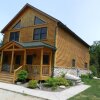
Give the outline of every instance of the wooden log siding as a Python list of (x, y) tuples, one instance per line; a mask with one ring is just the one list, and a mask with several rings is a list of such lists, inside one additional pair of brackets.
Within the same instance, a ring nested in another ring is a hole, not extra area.
[(55, 65), (56, 67), (60, 67), (71, 68), (72, 66), (72, 59), (75, 59), (76, 61), (76, 67), (83, 68), (84, 70), (84, 63), (87, 62), (89, 66), (89, 57), (90, 59), (89, 54), (89, 48), (86, 47), (76, 39), (70, 35), (70, 33), (64, 31), (64, 30), (60, 28), (58, 29), (57, 40), (57, 45), (56, 43), (57, 48), (55, 62), (56, 60)]
[[(14, 32), (18, 31), (20, 32), (19, 35), (20, 33), (19, 38), (20, 36), (19, 41), (20, 42), (31, 42), (35, 40), (33, 40), (33, 36), (34, 28), (36, 28), (47, 27), (48, 29), (47, 35), (47, 39), (43, 40), (42, 41), (49, 44), (54, 46), (54, 36), (56, 24), (57, 23), (53, 21), (45, 16), (44, 16), (38, 12), (34, 11), (36, 10), (29, 9), (27, 9), (22, 13), (20, 15), (17, 19), (16, 18), (10, 27), (9, 25), (9, 29), (8, 27), (7, 31), (4, 32), (4, 38), (3, 40), (4, 44), (8, 42), (9, 42), (9, 40), (10, 32)], [(35, 25), (34, 24), (34, 20), (35, 16), (36, 16), (42, 19), (46, 22), (45, 24)], [(12, 28), (20, 19), (21, 21), (21, 28), (19, 29), (12, 29)]]

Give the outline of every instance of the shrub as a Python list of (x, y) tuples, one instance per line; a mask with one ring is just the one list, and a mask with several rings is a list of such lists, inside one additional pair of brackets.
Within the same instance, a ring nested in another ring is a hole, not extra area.
[(69, 86), (69, 85), (68, 81), (64, 78), (61, 77), (57, 77), (57, 85), (60, 86), (60, 85)]
[(35, 80), (30, 80), (28, 84), (28, 87), (32, 89), (36, 88), (37, 86), (37, 81)]
[(57, 78), (50, 78), (46, 80), (46, 84), (43, 84), (47, 87), (50, 87), (58, 85), (57, 84)]
[(70, 86), (73, 86), (73, 82), (71, 80), (67, 80)]
[(93, 79), (93, 75), (91, 74), (85, 74), (87, 75), (83, 74), (81, 75), (81, 79), (83, 82), (87, 81), (85, 82), (89, 82), (90, 79)]
[(23, 82), (24, 81), (26, 80), (28, 76), (28, 72), (25, 70), (21, 70), (18, 74), (18, 80)]
[(60, 77), (53, 77), (55, 78), (50, 78), (47, 80), (46, 81), (44, 85), (46, 87), (51, 87), (53, 91), (54, 90), (58, 88), (57, 87), (61, 85), (68, 86), (69, 86), (69, 85), (68, 81), (64, 78)]

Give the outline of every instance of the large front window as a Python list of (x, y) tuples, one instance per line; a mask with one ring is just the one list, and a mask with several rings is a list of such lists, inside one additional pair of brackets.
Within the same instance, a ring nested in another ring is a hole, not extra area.
[(33, 38), (35, 40), (40, 40), (48, 38), (47, 37), (47, 27), (42, 27), (44, 28), (38, 28), (34, 29), (34, 33)]
[(9, 41), (19, 41), (19, 32), (12, 32), (10, 33), (10, 37)]

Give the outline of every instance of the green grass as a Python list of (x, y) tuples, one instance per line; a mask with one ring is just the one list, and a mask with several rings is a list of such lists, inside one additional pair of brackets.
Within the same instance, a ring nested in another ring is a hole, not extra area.
[(73, 97), (68, 100), (100, 100), (100, 80), (90, 79), (92, 80), (87, 80), (86, 79), (85, 84), (91, 85), (92, 86), (83, 92), (79, 94), (74, 97)]

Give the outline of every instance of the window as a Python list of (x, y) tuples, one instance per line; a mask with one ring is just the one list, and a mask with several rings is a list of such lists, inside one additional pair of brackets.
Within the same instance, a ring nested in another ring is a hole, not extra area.
[(21, 59), (21, 55), (16, 55), (16, 57), (15, 64), (16, 64), (20, 65)]
[(9, 41), (19, 41), (19, 32), (12, 32), (10, 33), (10, 37)]
[(73, 60), (72, 58), (72, 67), (75, 67), (75, 63), (76, 63), (74, 58)]
[(35, 40), (39, 40), (46, 39), (47, 35), (47, 27), (42, 27), (44, 28), (38, 28), (34, 29), (34, 34), (33, 39)]
[(19, 21), (13, 28), (13, 29), (17, 29), (21, 27), (21, 21)]
[(44, 24), (46, 22), (37, 17), (35, 17), (34, 23), (35, 25), (40, 24)]
[(84, 66), (86, 69), (88, 66), (88, 64), (86, 62)]
[(49, 55), (43, 55), (43, 63), (44, 65), (49, 64)]
[(27, 55), (27, 64), (33, 65), (32, 64), (33, 56), (31, 55)]

